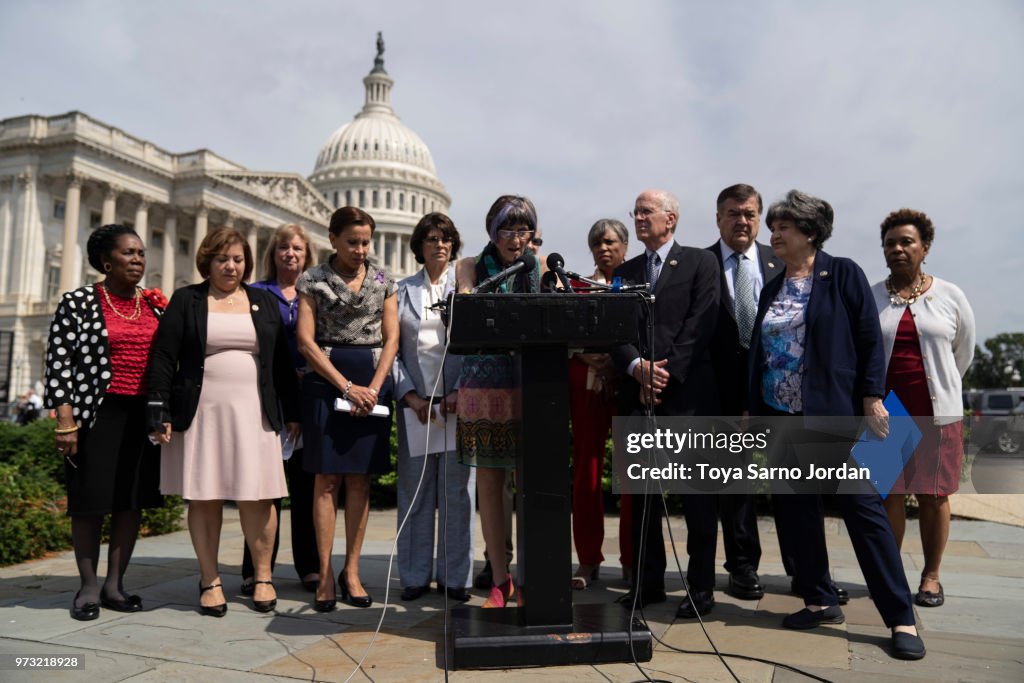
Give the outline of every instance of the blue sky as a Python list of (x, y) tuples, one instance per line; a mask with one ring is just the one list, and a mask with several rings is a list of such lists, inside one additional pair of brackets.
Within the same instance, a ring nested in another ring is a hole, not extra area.
[(735, 182), (751, 182), (770, 202), (795, 187), (828, 199), (836, 209), (836, 230), (825, 250), (857, 260), (873, 282), (886, 276), (877, 227), (887, 212), (905, 205), (929, 212), (938, 230), (925, 270), (962, 286), (976, 311), (980, 341), (1001, 331), (1024, 331), (1024, 308), (1020, 300), (1024, 246), (1014, 206), (1024, 194), (1024, 169), (1017, 158), (1024, 146), (1024, 90), (1018, 68), (1024, 63), (1024, 4), (1013, 2), (597, 2), (302, 2), (0, 2), (0, 59), (4, 65), (0, 118), (79, 110), (177, 153), (205, 147), (254, 170), (310, 172), (322, 143), (363, 106), (362, 77), (372, 68), (376, 31), (384, 31), (387, 70), (397, 82), (391, 95), (397, 114), (430, 145), (439, 176), (453, 198), (451, 214), (473, 252), (484, 245), (483, 215), (497, 194), (523, 193), (535, 200), (546, 240), (545, 251), (560, 251), (573, 271), (592, 267), (584, 236), (595, 219), (612, 216), (626, 222), (635, 194), (648, 187), (667, 187), (682, 203), (678, 242), (705, 247), (715, 239), (714, 200), (720, 189)]

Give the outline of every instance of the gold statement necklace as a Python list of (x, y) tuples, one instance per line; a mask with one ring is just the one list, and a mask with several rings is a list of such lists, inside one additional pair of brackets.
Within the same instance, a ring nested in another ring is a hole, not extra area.
[(141, 292), (137, 287), (132, 298), (134, 302), (134, 311), (128, 315), (121, 313), (115, 305), (106, 286), (99, 286), (102, 292), (108, 305), (117, 316), (127, 321), (134, 321), (139, 319), (141, 315)]
[(892, 305), (910, 305), (917, 301), (921, 295), (925, 287), (927, 280), (926, 274), (922, 271), (918, 279), (907, 298), (902, 297), (893, 285), (891, 274), (886, 280), (886, 287), (889, 294)]

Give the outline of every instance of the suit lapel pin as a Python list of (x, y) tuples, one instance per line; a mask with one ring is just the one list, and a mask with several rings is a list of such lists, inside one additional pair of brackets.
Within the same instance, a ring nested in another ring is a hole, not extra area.
[(673, 260), (668, 261), (668, 265), (674, 267), (678, 265), (678, 261), (675, 259), (671, 259)]
[(252, 304), (251, 309), (255, 312), (259, 311), (259, 306), (256, 304)]
[(819, 278), (823, 280), (825, 280), (829, 279), (830, 275), (829, 271), (825, 270), (823, 270), (819, 272)]
[(774, 269), (775, 267), (775, 263), (773, 262), (768, 262), (767, 266), (768, 264), (769, 269)]

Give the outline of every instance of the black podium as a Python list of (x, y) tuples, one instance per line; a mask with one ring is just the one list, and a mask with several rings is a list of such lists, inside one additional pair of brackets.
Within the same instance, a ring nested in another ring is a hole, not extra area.
[(573, 606), (570, 579), (572, 573), (569, 460), (568, 349), (600, 350), (636, 340), (641, 297), (636, 294), (485, 294), (455, 295), (449, 304), (450, 352), (458, 354), (514, 353), (522, 387), (522, 432), (517, 462), (517, 584), (520, 607), (501, 609), (452, 607), (448, 643), (450, 660), (457, 669), (647, 661), (652, 657), (652, 636), (638, 619), (630, 623), (630, 611), (617, 604)]

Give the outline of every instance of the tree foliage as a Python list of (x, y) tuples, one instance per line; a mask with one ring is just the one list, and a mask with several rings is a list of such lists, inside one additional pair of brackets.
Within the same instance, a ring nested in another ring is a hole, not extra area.
[(985, 389), (1005, 388), (1011, 386), (1024, 386), (1024, 344), (1024, 333), (1001, 333), (984, 341), (984, 348), (976, 346), (974, 360), (964, 380), (964, 388)]

